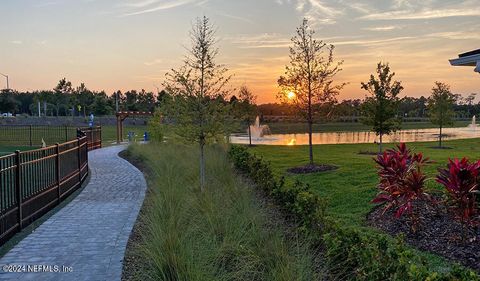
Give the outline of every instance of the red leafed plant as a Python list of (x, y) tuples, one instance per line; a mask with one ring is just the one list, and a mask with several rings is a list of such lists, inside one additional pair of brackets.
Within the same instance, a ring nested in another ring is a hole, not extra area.
[(425, 182), (427, 178), (421, 170), (422, 166), (430, 162), (428, 158), (424, 158), (422, 154), (414, 154), (409, 150), (403, 142), (397, 148), (388, 150), (373, 159), (378, 165), (378, 174), (380, 178), (380, 182), (378, 185), (379, 192), (376, 197), (372, 200), (372, 203), (385, 203), (383, 213), (392, 208), (395, 209), (395, 217), (399, 218), (405, 213), (409, 214), (412, 221), (412, 227), (413, 231), (416, 224), (415, 215), (413, 211), (413, 202), (420, 198), (428, 198), (428, 196), (424, 191)]
[(446, 169), (439, 169), (439, 174), (436, 179), (436, 181), (444, 186), (448, 192), (450, 201), (450, 210), (452, 210), (456, 218), (466, 225), (473, 226), (479, 223), (477, 215), (478, 211), (478, 208), (476, 200), (476, 192), (478, 192), (480, 182), (478, 178), (480, 170), (480, 161), (470, 163), (466, 157), (461, 160), (456, 159), (452, 160), (450, 158)]

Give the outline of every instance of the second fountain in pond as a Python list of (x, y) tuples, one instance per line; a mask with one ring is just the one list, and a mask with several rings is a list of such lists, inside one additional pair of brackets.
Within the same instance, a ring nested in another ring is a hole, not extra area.
[(468, 128), (473, 129), (474, 129), (474, 130), (478, 128), (478, 125), (476, 123), (476, 117), (475, 114), (472, 118), (472, 120), (471, 124), (468, 125)]
[(265, 135), (269, 135), (270, 134), (270, 130), (268, 126), (269, 125), (260, 125), (260, 121), (259, 116), (257, 116), (253, 125), (250, 125), (250, 129), (251, 137), (254, 138), (261, 138)]

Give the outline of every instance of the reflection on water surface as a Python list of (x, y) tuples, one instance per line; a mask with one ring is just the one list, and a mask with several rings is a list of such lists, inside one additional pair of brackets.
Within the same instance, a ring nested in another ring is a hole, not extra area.
[[(373, 143), (379, 140), (375, 133), (366, 131), (357, 131), (355, 132), (336, 132), (314, 133), (312, 139), (313, 144), (343, 144), (366, 143)], [(433, 128), (431, 129), (402, 130), (383, 137), (384, 143), (393, 142), (407, 142), (434, 141), (438, 140), (438, 129)], [(308, 144), (308, 134), (274, 134), (259, 138), (252, 138), (252, 144), (275, 145), (303, 145)], [(443, 128), (443, 140), (465, 139), (472, 138), (480, 138), (480, 128), (476, 129), (470, 128)], [(230, 139), (232, 143), (248, 144), (248, 135), (233, 135)]]

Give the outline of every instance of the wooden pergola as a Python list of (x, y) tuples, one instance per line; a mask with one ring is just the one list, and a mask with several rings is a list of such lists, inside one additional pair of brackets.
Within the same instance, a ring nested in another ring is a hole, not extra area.
[(123, 140), (123, 122), (127, 117), (146, 116), (153, 116), (153, 112), (135, 111), (120, 111), (116, 113), (117, 123), (117, 144), (120, 144)]

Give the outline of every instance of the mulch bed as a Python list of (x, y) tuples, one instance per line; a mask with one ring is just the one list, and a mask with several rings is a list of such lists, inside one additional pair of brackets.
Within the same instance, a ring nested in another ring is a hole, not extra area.
[[(414, 203), (415, 212), (419, 215), (420, 222), (414, 234), (411, 230), (409, 217), (405, 215), (399, 219), (394, 218), (394, 210), (389, 210), (382, 217), (383, 206), (379, 206), (367, 215), (368, 224), (377, 228), (393, 236), (403, 233), (407, 243), (414, 246), (419, 249), (437, 254), (453, 261), (456, 261), (477, 271), (480, 272), (480, 229), (471, 229), (464, 231), (462, 224), (456, 221), (447, 211), (443, 205), (436, 205), (432, 202), (423, 201)], [(465, 233), (465, 238), (461, 238), (463, 233)]]
[(379, 152), (367, 151), (359, 151), (358, 154), (361, 155), (368, 155), (375, 156), (379, 154)]
[(305, 174), (322, 172), (334, 170), (338, 169), (338, 166), (325, 164), (315, 164), (313, 165), (309, 165), (299, 166), (287, 169), (288, 174), (289, 173), (296, 174)]

